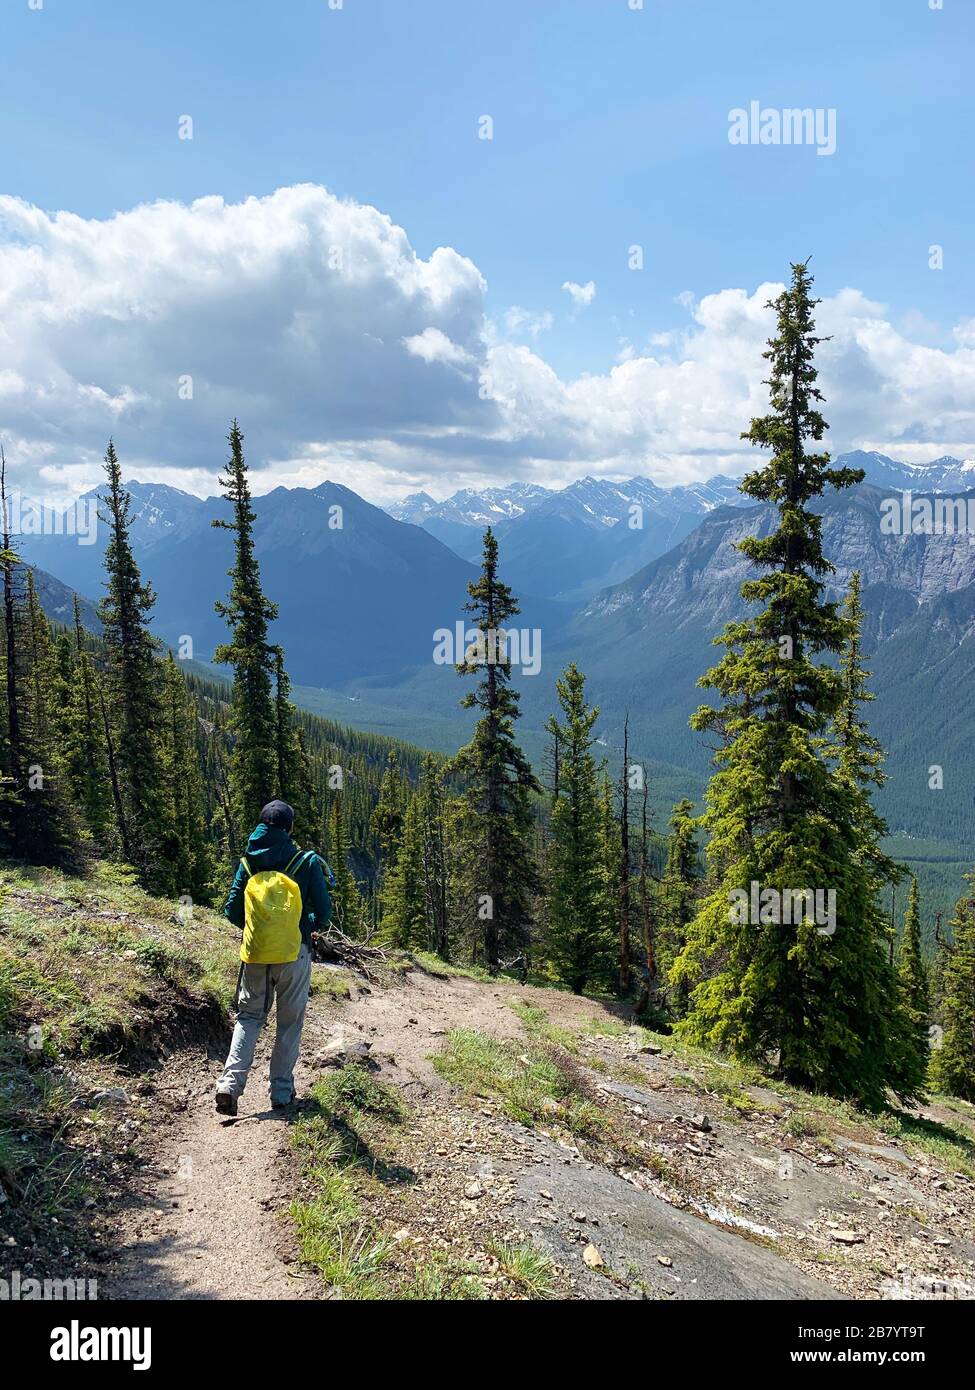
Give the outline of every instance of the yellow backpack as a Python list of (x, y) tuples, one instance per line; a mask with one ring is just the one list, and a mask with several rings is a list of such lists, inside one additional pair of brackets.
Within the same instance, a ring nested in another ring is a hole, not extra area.
[(299, 886), (289, 875), (305, 856), (305, 851), (299, 851), (283, 870), (264, 870), (253, 874), (245, 856), (241, 862), (248, 875), (244, 898), (245, 921), (240, 951), (241, 961), (252, 964), (280, 964), (297, 960), (301, 946), (300, 920), (302, 913), (302, 901)]

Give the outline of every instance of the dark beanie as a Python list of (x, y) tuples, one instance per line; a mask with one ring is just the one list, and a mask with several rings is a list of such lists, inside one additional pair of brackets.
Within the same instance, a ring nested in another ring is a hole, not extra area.
[(290, 832), (294, 821), (294, 811), (292, 807), (283, 801), (275, 799), (265, 805), (260, 814), (260, 821), (269, 827), (280, 828)]

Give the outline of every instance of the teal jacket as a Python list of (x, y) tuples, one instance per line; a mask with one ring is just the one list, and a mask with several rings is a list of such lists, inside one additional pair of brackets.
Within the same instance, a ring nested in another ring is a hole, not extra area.
[[(311, 930), (324, 930), (332, 914), (332, 903), (321, 858), (313, 852), (307, 852), (290, 875), (298, 885), (302, 901), (300, 928), (303, 943), (311, 947)], [(251, 834), (245, 853), (252, 873), (270, 870), (283, 870), (299, 851), (286, 831), (260, 823)], [(243, 928), (245, 918), (244, 897), (248, 874), (241, 863), (238, 868), (224, 908), (224, 914), (237, 928)]]

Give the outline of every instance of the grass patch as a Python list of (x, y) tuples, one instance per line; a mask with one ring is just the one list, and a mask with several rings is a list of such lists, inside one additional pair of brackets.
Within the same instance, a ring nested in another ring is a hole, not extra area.
[(542, 1039), (570, 1053), (577, 1053), (578, 1047), (575, 1036), (571, 1031), (556, 1026), (550, 1023), (547, 1013), (542, 1009), (524, 1000), (508, 1000), (509, 1006), (520, 1019), (525, 1030), (530, 1037)]
[(326, 997), (336, 1001), (344, 1001), (354, 997), (354, 983), (352, 975), (343, 969), (329, 966), (318, 966), (312, 970), (310, 994), (314, 997)]
[[(478, 1266), (437, 1250), (404, 1265), (399, 1245), (376, 1225), (363, 1206), (360, 1186), (375, 1175), (378, 1163), (386, 1176), (399, 1174), (400, 1181), (410, 1181), (410, 1171), (390, 1169), (371, 1152), (388, 1134), (388, 1128), (404, 1122), (409, 1111), (398, 1093), (360, 1066), (348, 1066), (312, 1088), (318, 1110), (301, 1118), (291, 1127), (291, 1140), (300, 1154), (303, 1172), (314, 1191), (309, 1199), (293, 1201), (291, 1209), (303, 1262), (318, 1270), (329, 1286), (341, 1288), (343, 1298), (358, 1301), (476, 1301), (488, 1297), (478, 1278)], [(369, 1134), (368, 1162), (364, 1161), (362, 1133)]]
[(26, 1049), (24, 1040), (8, 1035), (0, 1040), (0, 1184), (8, 1201), (0, 1210), (5, 1215), (13, 1211), (19, 1227), (31, 1232), (39, 1222), (46, 1226), (53, 1217), (60, 1221), (82, 1206), (93, 1190), (87, 1175), (87, 1154), (71, 1144), (77, 1115), (69, 1106), (70, 1096), (64, 1085), (54, 1078), (39, 1057)]
[(489, 1250), (495, 1257), (502, 1272), (531, 1298), (537, 1300), (545, 1300), (554, 1297), (556, 1290), (553, 1262), (528, 1242), (516, 1243), (507, 1240), (490, 1244)]
[(950, 1170), (964, 1173), (975, 1180), (975, 1142), (967, 1130), (946, 1122), (940, 1122), (900, 1112), (888, 1112), (876, 1118), (876, 1125), (883, 1133), (903, 1141), (907, 1148), (930, 1155), (938, 1159)]
[(792, 1137), (825, 1140), (830, 1138), (832, 1132), (823, 1115), (807, 1110), (797, 1110), (789, 1116), (783, 1127), (784, 1131)]
[(532, 1040), (525, 1052), (509, 1041), (501, 1041), (470, 1030), (454, 1030), (447, 1035), (444, 1050), (432, 1059), (437, 1072), (460, 1090), (470, 1095), (497, 1096), (509, 1117), (530, 1127), (543, 1123), (560, 1125), (578, 1138), (601, 1138), (606, 1125), (606, 1116), (596, 1101), (585, 1079), (570, 1057), (548, 1044)]
[(173, 1003), (184, 1003), (190, 1010), (213, 1004), (226, 1011), (232, 1003), (238, 967), (236, 932), (210, 909), (198, 906), (185, 913), (175, 902), (150, 897), (136, 886), (130, 873), (105, 863), (95, 865), (85, 878), (45, 869), (6, 865), (0, 877), (0, 1019), (41, 1025), (51, 1052), (72, 1053), (115, 1051), (146, 1028), (146, 1015), (159, 1001), (171, 1016)]

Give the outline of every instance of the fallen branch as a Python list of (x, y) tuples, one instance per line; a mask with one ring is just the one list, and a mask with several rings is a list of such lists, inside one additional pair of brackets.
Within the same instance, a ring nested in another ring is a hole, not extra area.
[(373, 984), (380, 983), (379, 978), (369, 967), (369, 963), (386, 962), (388, 957), (381, 948), (352, 940), (334, 925), (329, 925), (326, 932), (312, 932), (312, 950), (314, 960), (340, 964), (361, 974)]

